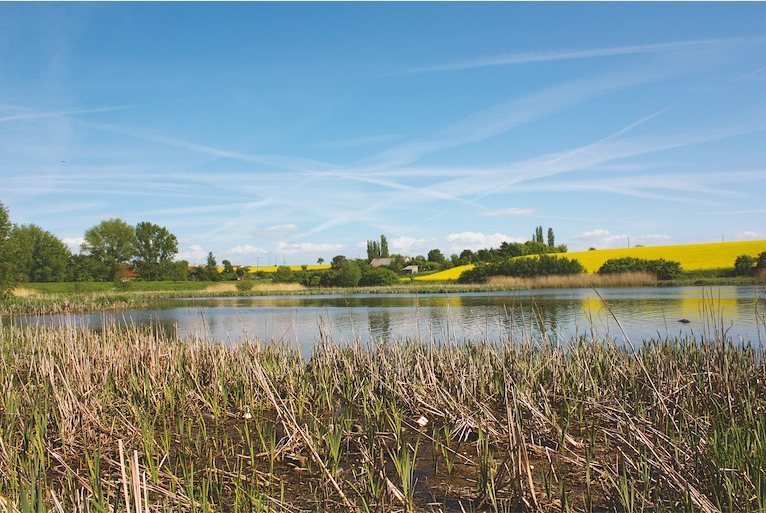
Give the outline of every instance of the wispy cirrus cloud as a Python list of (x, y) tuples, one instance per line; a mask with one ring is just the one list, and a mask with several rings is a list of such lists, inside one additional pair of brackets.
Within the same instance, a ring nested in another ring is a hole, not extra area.
[(741, 38), (731, 38), (696, 40), (620, 46), (574, 50), (566, 50), (531, 52), (499, 55), (462, 61), (405, 69), (394, 74), (410, 74), (440, 72), (534, 63), (556, 61), (599, 58), (625, 55), (673, 52), (760, 44), (764, 44), (764, 38), (760, 37)]
[[(623, 129), (596, 142), (577, 148), (551, 154), (544, 154), (534, 158), (510, 164), (505, 167), (495, 167), (484, 170), (477, 168), (472, 176), (442, 181), (431, 186), (443, 193), (462, 195), (475, 202), (492, 195), (511, 190), (516, 192), (595, 189), (628, 192), (632, 194), (652, 188), (689, 192), (702, 192), (714, 195), (725, 195), (726, 188), (704, 186), (706, 180), (716, 184), (728, 181), (753, 179), (758, 180), (758, 171), (741, 171), (745, 174), (739, 179), (737, 172), (715, 173), (687, 173), (675, 178), (671, 174), (616, 177), (599, 173), (598, 178), (566, 181), (555, 181), (553, 177), (577, 171), (585, 171), (629, 158), (636, 158), (665, 150), (682, 148), (762, 131), (762, 127), (719, 129), (695, 133), (675, 133), (663, 135), (625, 137), (628, 132)], [(548, 181), (536, 183), (543, 179)]]
[(282, 241), (276, 244), (276, 252), (279, 253), (289, 254), (306, 253), (324, 253), (341, 250), (347, 247), (343, 244), (317, 243), (308, 242), (294, 243)]
[(283, 224), (271, 226), (254, 232), (254, 235), (258, 236), (269, 237), (283, 237), (292, 232), (296, 231), (299, 227), (295, 224), (290, 223), (288, 224)]
[(526, 216), (535, 214), (538, 209), (511, 207), (513, 208), (509, 208), (498, 210), (488, 210), (479, 212), (478, 215), (486, 217), (513, 216)]
[(59, 118), (85, 114), (109, 112), (134, 108), (136, 105), (126, 105), (96, 108), (86, 109), (75, 109), (60, 111), (41, 111), (13, 105), (5, 104), (0, 104), (0, 110), (9, 110), (16, 113), (10, 115), (0, 116), (0, 123), (5, 123), (15, 121), (25, 121), (50, 118)]
[(398, 145), (376, 154), (364, 161), (357, 163), (355, 169), (369, 173), (413, 164), (427, 155), (463, 145), (477, 142), (501, 135), (513, 129), (549, 116), (602, 95), (655, 81), (673, 74), (674, 70), (647, 67), (606, 74), (594, 77), (562, 83), (519, 98), (515, 98), (494, 105), (457, 121), (438, 130), (429, 136)]
[(325, 141), (316, 144), (316, 147), (323, 149), (334, 149), (353, 148), (369, 146), (387, 143), (399, 138), (401, 136), (394, 134), (382, 134), (380, 135), (368, 136), (348, 139)]

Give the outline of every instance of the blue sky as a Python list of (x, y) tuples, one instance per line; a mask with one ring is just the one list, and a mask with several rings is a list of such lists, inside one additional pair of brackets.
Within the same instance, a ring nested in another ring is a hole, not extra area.
[(446, 255), (530, 239), (536, 226), (553, 227), (557, 242), (575, 250), (642, 244), (655, 245), (766, 238), (766, 3), (192, 3), (0, 3), (0, 197), (15, 224), (38, 224), (76, 248), (86, 229), (114, 216), (133, 224), (146, 220), (166, 227), (179, 238), (180, 257), (198, 264), (209, 253), (237, 264), (308, 264), (337, 255), (365, 257), (367, 241), (385, 233), (392, 251), (413, 256), (439, 247)]

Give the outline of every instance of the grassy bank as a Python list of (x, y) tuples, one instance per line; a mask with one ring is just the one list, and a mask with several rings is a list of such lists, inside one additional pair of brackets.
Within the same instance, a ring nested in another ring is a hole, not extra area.
[(513, 345), (475, 344), (437, 347), (428, 340), (383, 344), (370, 348), (323, 339), (307, 365), (291, 346), (264, 346), (255, 339), (228, 346), (169, 338), (161, 333), (112, 325), (98, 333), (69, 327), (4, 327), (0, 345), (0, 497), (0, 509), (11, 511), (457, 511), (763, 511), (766, 506), (766, 364), (763, 348), (722, 341), (667, 340), (647, 343), (635, 351), (616, 347), (608, 340), (573, 340), (565, 347), (554, 347), (545, 340), (523, 340)]
[(539, 289), (676, 286), (712, 286), (760, 284), (764, 281), (753, 278), (718, 278), (708, 270), (688, 273), (685, 278), (668, 282), (660, 282), (653, 275), (642, 273), (628, 273), (608, 275), (588, 274), (572, 276), (559, 276), (525, 279), (510, 277), (494, 277), (486, 284), (459, 284), (452, 282), (422, 281), (408, 281), (392, 286), (341, 288), (309, 288), (293, 283), (273, 283), (269, 280), (253, 280), (251, 290), (239, 290), (236, 282), (131, 282), (122, 288), (110, 283), (29, 283), (16, 288), (10, 298), (0, 299), (0, 315), (29, 315), (75, 313), (108, 310), (150, 308), (158, 300), (178, 298), (240, 296), (333, 294), (338, 295), (367, 294), (442, 294), (472, 292), (488, 292)]

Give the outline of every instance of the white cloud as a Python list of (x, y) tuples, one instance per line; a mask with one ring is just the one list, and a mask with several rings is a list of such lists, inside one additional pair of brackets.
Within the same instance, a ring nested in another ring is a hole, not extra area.
[(412, 237), (400, 236), (389, 241), (390, 252), (394, 254), (400, 254), (404, 256), (414, 256), (417, 254), (422, 253), (427, 241), (423, 239), (417, 239)]
[(508, 208), (506, 209), (490, 211), (483, 211), (478, 213), (478, 215), (487, 217), (502, 216), (524, 216), (531, 215), (537, 212), (537, 209), (523, 208)]
[(177, 255), (177, 260), (184, 260), (188, 261), (192, 265), (204, 263), (206, 260), (209, 253), (199, 245), (192, 245), (186, 248), (182, 248)]
[(595, 229), (570, 237), (569, 250), (577, 251), (587, 249), (593, 247), (600, 249), (619, 247), (623, 247), (641, 245), (659, 245), (663, 243), (671, 242), (672, 238), (668, 235), (658, 234), (633, 235), (623, 234), (611, 234), (609, 230), (603, 229)]
[(743, 231), (736, 234), (735, 237), (736, 240), (755, 240), (760, 239), (760, 237), (756, 232), (750, 231)]
[(324, 253), (332, 251), (339, 251), (346, 247), (342, 244), (333, 244), (325, 243), (321, 244), (305, 242), (303, 243), (296, 243), (278, 242), (276, 245), (276, 253), (293, 255), (301, 253)]
[(248, 245), (239, 245), (229, 249), (227, 252), (231, 254), (242, 255), (262, 255), (268, 253), (265, 249), (247, 244)]
[(64, 244), (68, 246), (73, 253), (79, 253), (80, 247), (85, 241), (84, 237), (69, 237), (61, 239)]
[(255, 232), (255, 235), (260, 236), (271, 237), (275, 237), (277, 238), (286, 236), (289, 233), (298, 230), (298, 226), (295, 224), (282, 224), (278, 225), (271, 226), (262, 230)]
[(487, 234), (480, 232), (465, 231), (465, 232), (449, 234), (447, 237), (448, 247), (444, 249), (449, 253), (459, 253), (466, 249), (473, 251), (482, 249), (497, 248), (504, 242), (524, 242), (525, 239), (516, 238), (498, 232), (493, 234)]

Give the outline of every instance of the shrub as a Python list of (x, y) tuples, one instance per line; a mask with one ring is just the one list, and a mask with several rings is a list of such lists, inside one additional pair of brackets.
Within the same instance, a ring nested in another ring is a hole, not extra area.
[(652, 260), (629, 257), (622, 257), (624, 258), (609, 259), (599, 268), (598, 273), (603, 274), (625, 273), (632, 272), (649, 272), (653, 273), (661, 280), (671, 280), (677, 278), (681, 272), (681, 266), (679, 262), (660, 259)]
[(736, 276), (754, 276), (759, 274), (766, 269), (766, 252), (762, 252), (756, 258), (745, 254), (737, 257), (735, 261), (733, 274)]
[(558, 257), (546, 255), (541, 255), (537, 257), (524, 257), (498, 262), (477, 265), (474, 269), (463, 272), (458, 280), (459, 283), (482, 283), (492, 276), (512, 276), (524, 278), (531, 278), (540, 276), (571, 275), (583, 273), (585, 270), (579, 261), (562, 257)]
[(399, 278), (397, 274), (389, 269), (385, 268), (374, 268), (376, 269), (371, 269), (363, 274), (359, 282), (359, 286), (377, 286), (392, 285), (399, 282)]
[(289, 266), (279, 266), (275, 272), (271, 276), (271, 280), (275, 283), (286, 283), (296, 281), (295, 274)]
[(737, 276), (751, 276), (755, 274), (756, 264), (757, 260), (753, 257), (748, 255), (741, 255), (736, 258), (734, 265), (734, 274)]
[(247, 291), (252, 290), (254, 284), (252, 280), (247, 277), (243, 277), (243, 278), (237, 281), (236, 282), (235, 286), (238, 291)]

